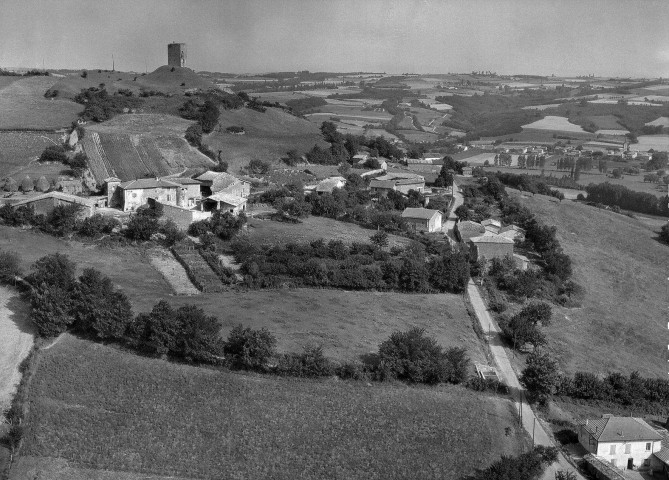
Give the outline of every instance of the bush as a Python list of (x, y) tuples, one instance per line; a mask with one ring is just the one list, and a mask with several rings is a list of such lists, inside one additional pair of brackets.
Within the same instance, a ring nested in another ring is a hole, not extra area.
[(124, 234), (131, 240), (146, 241), (150, 239), (152, 235), (158, 232), (159, 228), (158, 220), (151, 216), (138, 214), (132, 215), (132, 217)]
[(20, 277), (22, 274), (21, 261), (18, 255), (13, 252), (8, 252), (0, 250), (0, 282), (7, 284), (13, 284), (16, 277)]
[(329, 359), (324, 356), (322, 346), (307, 346), (302, 353), (292, 353), (284, 354), (279, 357), (275, 371), (278, 375), (301, 377), (319, 377), (330, 376), (335, 373), (335, 366)]
[(271, 166), (270, 163), (263, 161), (259, 159), (252, 159), (249, 163), (247, 167), (248, 171), (254, 174), (265, 174), (269, 172)]
[(415, 383), (423, 383), (434, 384), (446, 381), (460, 382), (466, 378), (466, 369), (469, 361), (463, 349), (451, 349), (445, 355), (442, 349), (433, 338), (427, 336), (424, 329), (416, 327), (404, 332), (397, 331), (379, 346), (379, 360), (378, 373), (381, 378), (395, 378)]
[(78, 224), (77, 232), (81, 235), (89, 237), (96, 237), (103, 234), (109, 234), (119, 225), (118, 221), (111, 217), (108, 217), (98, 213), (84, 219)]
[(51, 145), (47, 146), (40, 156), (38, 162), (57, 162), (65, 164), (67, 163), (68, 159), (65, 148), (61, 145)]
[(234, 327), (228, 336), (225, 346), (225, 353), (231, 363), (232, 368), (255, 370), (264, 370), (268, 361), (275, 353), (276, 340), (272, 334), (264, 328), (259, 330), (254, 330), (250, 328), (243, 328), (241, 324)]

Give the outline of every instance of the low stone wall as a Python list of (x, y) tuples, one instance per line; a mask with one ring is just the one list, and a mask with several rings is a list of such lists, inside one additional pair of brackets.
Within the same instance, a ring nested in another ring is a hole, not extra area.
[(163, 207), (163, 217), (173, 220), (179, 228), (186, 230), (191, 223), (209, 218), (211, 216), (211, 212), (200, 211), (198, 210), (192, 210), (169, 204), (161, 203)]

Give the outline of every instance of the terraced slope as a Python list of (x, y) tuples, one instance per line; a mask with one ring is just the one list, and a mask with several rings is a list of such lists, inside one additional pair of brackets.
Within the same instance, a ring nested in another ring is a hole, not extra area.
[(183, 137), (185, 130), (192, 122), (166, 115), (142, 114), (119, 115), (108, 122), (89, 126), (83, 140), (84, 149), (89, 158), (90, 168), (98, 184), (102, 183), (106, 177), (114, 176), (124, 181), (145, 177), (178, 174), (189, 168), (200, 167), (208, 167), (213, 164), (208, 158), (189, 145)]

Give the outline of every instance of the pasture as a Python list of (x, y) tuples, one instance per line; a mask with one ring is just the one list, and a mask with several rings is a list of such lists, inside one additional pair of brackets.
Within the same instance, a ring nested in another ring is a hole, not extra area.
[(659, 151), (669, 151), (669, 135), (641, 135), (637, 137), (638, 143), (632, 146), (635, 150), (646, 151), (653, 149)]
[(68, 127), (78, 118), (78, 114), (83, 110), (82, 106), (65, 99), (46, 99), (43, 94), (55, 84), (58, 79), (54, 77), (36, 76), (38, 77), (25, 77), (9, 82), (5, 82), (0, 88), (0, 130), (21, 129), (32, 129), (53, 130)]
[(566, 253), (571, 257), (574, 270), (574, 280), (585, 288), (586, 295), (581, 308), (568, 309), (554, 306), (554, 319), (551, 326), (545, 329), (549, 341), (548, 349), (560, 362), (561, 368), (570, 373), (581, 370), (599, 373), (621, 371), (627, 374), (637, 369), (642, 375), (666, 377), (666, 324), (659, 320), (666, 318), (667, 277), (669, 265), (668, 247), (656, 240), (658, 229), (650, 227), (640, 220), (574, 202), (555, 203), (539, 196), (521, 198), (521, 202), (533, 211), (545, 224), (557, 226), (558, 237)]
[(206, 479), (223, 478), (285, 479), (330, 477), (335, 472), (343, 478), (453, 478), (499, 459), (500, 454), (517, 455), (528, 440), (519, 432), (506, 437), (505, 428), (515, 429), (514, 409), (510, 401), (452, 386), (430, 388), (342, 381), (287, 379), (267, 376), (245, 375), (169, 363), (163, 360), (149, 359), (68, 336), (43, 353), (29, 391), (30, 413), (27, 418), (23, 457), (10, 477), (18, 480), (23, 462), (39, 466), (39, 477), (51, 478), (51, 460), (57, 469), (65, 459), (70, 468), (81, 468)]

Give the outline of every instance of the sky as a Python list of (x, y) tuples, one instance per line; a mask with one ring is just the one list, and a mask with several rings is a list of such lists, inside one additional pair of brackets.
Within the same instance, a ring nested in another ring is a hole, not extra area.
[(151, 71), (167, 62), (167, 43), (187, 43), (186, 66), (196, 70), (243, 73), (305, 70), (339, 72), (442, 73), (487, 70), (501, 74), (576, 75), (651, 77), (669, 77), (669, 0), (286, 0), (0, 0), (0, 68), (22, 67), (71, 68), (111, 68), (113, 55), (117, 71)]

